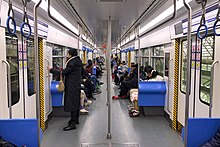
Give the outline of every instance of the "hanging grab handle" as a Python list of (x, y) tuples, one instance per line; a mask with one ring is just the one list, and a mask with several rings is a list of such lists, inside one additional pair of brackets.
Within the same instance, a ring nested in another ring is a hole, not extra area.
[(216, 16), (216, 20), (213, 26), (213, 31), (216, 36), (220, 36), (220, 32), (219, 35), (216, 30), (217, 28), (217, 24), (220, 20), (219, 18), (220, 10), (220, 0), (219, 0), (218, 5), (218, 11)]
[[(208, 0), (204, 0), (201, 2), (202, 10), (202, 16), (200, 21), (200, 25), (197, 30), (197, 35), (199, 39), (203, 39), (207, 36), (208, 32), (208, 28), (205, 23), (206, 22), (205, 19), (205, 15), (206, 11), (205, 8), (207, 1)], [(204, 35), (201, 35), (200, 32), (203, 27), (205, 30), (205, 31)]]
[[(8, 10), (8, 17), (6, 23), (7, 30), (10, 35), (15, 35), (16, 36), (15, 32), (16, 34), (16, 23), (14, 19), (14, 12), (12, 6), (12, 1), (10, 0), (8, 2), (9, 9)], [(11, 32), (10, 25), (10, 20), (11, 21), (13, 25), (13, 29)]]
[[(24, 17), (23, 15), (23, 21), (20, 26), (20, 31), (23, 37), (27, 38), (27, 40), (30, 36), (32, 32), (31, 27), (29, 23), (27, 12), (27, 2), (29, 1), (25, 0), (22, 0), (24, 8), (23, 6)], [(23, 26), (27, 26), (29, 30), (27, 35), (25, 35), (24, 30), (23, 28), (25, 27)]]

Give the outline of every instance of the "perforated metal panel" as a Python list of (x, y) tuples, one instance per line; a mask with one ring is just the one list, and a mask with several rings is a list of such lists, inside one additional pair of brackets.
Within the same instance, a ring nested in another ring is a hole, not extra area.
[(105, 143), (93, 144), (87, 143), (83, 143), (82, 142), (81, 147), (141, 147), (139, 143)]
[(124, 0), (97, 0), (100, 2), (124, 2)]

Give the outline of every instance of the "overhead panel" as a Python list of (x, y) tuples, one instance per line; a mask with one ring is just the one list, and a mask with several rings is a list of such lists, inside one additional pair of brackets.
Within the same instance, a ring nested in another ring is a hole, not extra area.
[(96, 0), (99, 2), (125, 2), (127, 0)]

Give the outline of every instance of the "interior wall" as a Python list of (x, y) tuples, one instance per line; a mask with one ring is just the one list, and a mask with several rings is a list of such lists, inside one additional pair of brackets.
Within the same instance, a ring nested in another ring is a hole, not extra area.
[(157, 45), (170, 43), (171, 41), (170, 35), (170, 31), (169, 27), (167, 27), (165, 28), (160, 30), (152, 34), (147, 35), (142, 38), (141, 37), (140, 44), (140, 48), (144, 48), (152, 46), (156, 46)]
[[(39, 16), (38, 15), (38, 19), (47, 24), (48, 26), (48, 32), (47, 41), (53, 43), (68, 47), (77, 48), (78, 48), (77, 39), (77, 37), (72, 34), (64, 29), (64, 28), (60, 26), (55, 22), (51, 19), (49, 17), (46, 21), (43, 17)], [(1, 12), (3, 13), (0, 13), (1, 22), (1, 26), (6, 27), (6, 23), (5, 23), (7, 19), (8, 13), (7, 15), (8, 9), (8, 3), (4, 1), (1, 1)], [(18, 4), (20, 3), (15, 3), (12, 7), (21, 13), (23, 13), (21, 8), (23, 7)], [(33, 18), (33, 14), (32, 11), (28, 11), (28, 15), (32, 16)], [(17, 27), (17, 31), (20, 31), (20, 29), (21, 28)], [(38, 10), (41, 11), (43, 10)], [(45, 13), (47, 14), (46, 11)], [(33, 27), (32, 30), (33, 32)], [(17, 25), (19, 25), (18, 23)]]

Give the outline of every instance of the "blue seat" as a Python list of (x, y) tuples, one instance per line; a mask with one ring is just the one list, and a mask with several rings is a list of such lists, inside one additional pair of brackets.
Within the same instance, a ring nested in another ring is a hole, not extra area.
[(138, 105), (141, 106), (164, 106), (165, 104), (166, 86), (165, 81), (146, 81), (142, 82), (139, 82), (139, 88), (138, 101)]
[[(220, 126), (220, 119), (218, 118), (189, 118), (188, 121), (188, 128), (187, 147), (198, 147), (213, 137), (217, 131)], [(184, 141), (184, 128), (182, 131), (182, 137)]]
[[(0, 136), (4, 139), (20, 147), (25, 145), (28, 147), (38, 147), (38, 120), (36, 119), (3, 119), (5, 120), (0, 120)], [(40, 133), (41, 141), (42, 139), (42, 130)]]
[(50, 88), (52, 99), (52, 106), (63, 106), (62, 102), (63, 96), (63, 92), (59, 92), (57, 88), (57, 87), (59, 83), (59, 81), (52, 81), (51, 84), (51, 90)]

